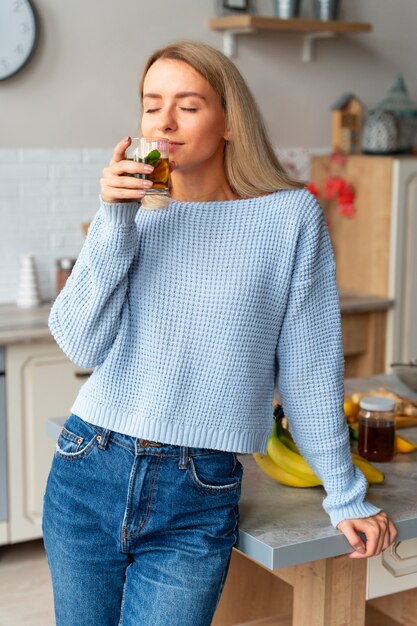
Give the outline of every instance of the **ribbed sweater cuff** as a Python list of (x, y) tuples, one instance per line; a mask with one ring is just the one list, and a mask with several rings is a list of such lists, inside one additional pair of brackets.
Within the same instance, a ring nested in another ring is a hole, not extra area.
[(333, 511), (328, 511), (332, 525), (336, 528), (340, 522), (349, 519), (357, 519), (370, 517), (379, 513), (382, 509), (379, 508), (366, 501), (359, 502), (351, 503), (345, 507), (341, 507)]
[(122, 225), (126, 225), (134, 223), (136, 214), (140, 205), (138, 202), (120, 203), (108, 203), (102, 202), (102, 210), (107, 220), (111, 222), (115, 226)]

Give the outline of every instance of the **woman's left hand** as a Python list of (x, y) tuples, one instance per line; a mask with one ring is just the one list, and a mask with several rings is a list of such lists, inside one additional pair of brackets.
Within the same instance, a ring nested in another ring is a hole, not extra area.
[[(368, 518), (356, 519), (348, 519), (340, 522), (337, 527), (345, 536), (350, 544), (354, 548), (354, 552), (349, 554), (349, 558), (366, 558), (380, 554), (384, 550), (394, 541), (397, 534), (396, 527), (384, 511)], [(362, 533), (366, 538), (366, 544), (363, 540), (358, 533)]]

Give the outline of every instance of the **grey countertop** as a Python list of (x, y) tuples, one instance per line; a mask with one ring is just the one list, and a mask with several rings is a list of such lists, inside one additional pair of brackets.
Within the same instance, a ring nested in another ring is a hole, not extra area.
[(48, 327), (48, 319), (51, 303), (47, 302), (33, 308), (19, 308), (13, 304), (0, 304), (0, 345), (4, 345), (28, 341), (34, 341), (51, 337)]
[[(51, 304), (50, 302), (46, 302), (38, 307), (27, 309), (18, 308), (15, 304), (0, 304), (0, 345), (4, 345), (26, 341), (32, 341), (50, 337), (47, 322)], [(387, 310), (393, 303), (390, 299), (376, 296), (345, 291), (340, 291), (340, 304), (342, 313), (345, 314), (383, 310)]]
[[(341, 533), (329, 525), (329, 519), (322, 508), (323, 488), (298, 489), (286, 487), (272, 480), (259, 469), (251, 455), (239, 455), (244, 468), (244, 475), (240, 505), (240, 527), (237, 547), (249, 557), (269, 568), (273, 569), (345, 554), (351, 551), (349, 544)], [(386, 511), (392, 518), (398, 530), (398, 541), (417, 536), (417, 501), (416, 496), (417, 456), (416, 452), (412, 454), (397, 454), (390, 463), (374, 464), (385, 473), (385, 481), (381, 484), (373, 484), (368, 491), (368, 500)], [(411, 399), (417, 399), (417, 394), (412, 392), (392, 375), (379, 375), (366, 378), (348, 379), (345, 383), (345, 391), (347, 396), (356, 391), (363, 391), (383, 387)], [(417, 428), (401, 429), (401, 434), (417, 443)]]

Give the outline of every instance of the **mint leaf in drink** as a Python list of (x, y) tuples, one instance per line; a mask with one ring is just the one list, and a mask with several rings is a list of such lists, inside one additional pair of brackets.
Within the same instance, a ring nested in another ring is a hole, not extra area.
[(161, 156), (161, 154), (159, 150), (155, 149), (150, 152), (145, 158), (145, 163), (149, 164), (153, 166), (158, 162)]

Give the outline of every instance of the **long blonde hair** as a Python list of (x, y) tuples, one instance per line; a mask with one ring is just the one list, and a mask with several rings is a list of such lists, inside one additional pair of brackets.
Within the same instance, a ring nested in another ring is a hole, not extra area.
[(205, 78), (218, 94), (225, 114), (226, 128), (230, 131), (231, 140), (225, 142), (224, 155), (224, 164), (226, 177), (231, 188), (238, 196), (245, 198), (255, 197), (286, 188), (303, 188), (305, 183), (295, 180), (284, 169), (276, 155), (268, 138), (262, 117), (254, 98), (241, 74), (232, 61), (222, 53), (209, 45), (199, 42), (183, 40), (168, 45), (155, 51), (148, 59), (144, 68), (140, 86), (140, 92), (142, 97), (145, 76), (151, 66), (159, 59), (171, 59), (185, 62)]

